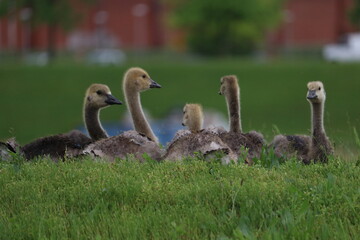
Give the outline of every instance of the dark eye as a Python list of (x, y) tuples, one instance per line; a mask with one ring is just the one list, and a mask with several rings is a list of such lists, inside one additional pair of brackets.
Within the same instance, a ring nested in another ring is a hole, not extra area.
[(141, 76), (143, 77), (141, 78), (144, 78), (145, 80), (146, 76), (145, 74)]
[(103, 94), (102, 93), (102, 92), (103, 91), (99, 90), (95, 92), (99, 95)]
[(319, 87), (318, 89), (320, 92), (321, 88), (321, 87)]

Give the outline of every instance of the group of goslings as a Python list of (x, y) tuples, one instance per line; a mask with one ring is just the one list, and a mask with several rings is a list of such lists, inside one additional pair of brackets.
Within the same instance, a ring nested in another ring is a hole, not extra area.
[(100, 110), (111, 105), (118, 105), (123, 104), (112, 95), (109, 87), (103, 84), (93, 84), (87, 89), (84, 100), (83, 115), (83, 121), (90, 137), (77, 130), (73, 130), (67, 133), (43, 137), (35, 140), (23, 146), (19, 146), (13, 138), (5, 142), (0, 142), (0, 158), (9, 159), (9, 152), (19, 153), (29, 160), (41, 156), (48, 156), (55, 160), (77, 157), (87, 155), (98, 157), (111, 161), (117, 158), (126, 158), (130, 156), (141, 161), (147, 156), (158, 161), (179, 161), (188, 157), (198, 157), (205, 160), (218, 156), (223, 164), (235, 163), (242, 161), (248, 164), (252, 164), (254, 159), (259, 159), (264, 150), (272, 149), (278, 158), (289, 158), (294, 157), (306, 164), (313, 162), (327, 162), (329, 155), (333, 154), (333, 148), (325, 132), (323, 121), (324, 106), (326, 97), (323, 83), (318, 81), (308, 83), (307, 99), (310, 103), (312, 116), (312, 136), (300, 135), (276, 135), (268, 146), (262, 134), (255, 131), (244, 133), (242, 129), (240, 105), (240, 89), (237, 77), (233, 75), (221, 77), (219, 94), (225, 96), (229, 120), (229, 132), (222, 127), (203, 128), (204, 116), (201, 104), (185, 104), (183, 111), (183, 119), (178, 122), (188, 129), (179, 130), (165, 148), (161, 147), (158, 140), (146, 118), (141, 103), (140, 93), (153, 88), (161, 88), (161, 85), (154, 81), (144, 69), (136, 67), (128, 69), (124, 75), (122, 86), (126, 104), (132, 119), (134, 130), (126, 131), (116, 136), (110, 137), (103, 128), (99, 119)]

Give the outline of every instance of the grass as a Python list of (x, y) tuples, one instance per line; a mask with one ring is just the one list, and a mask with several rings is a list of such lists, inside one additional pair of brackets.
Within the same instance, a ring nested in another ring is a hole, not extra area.
[(190, 159), (183, 162), (170, 162), (158, 163), (151, 161), (141, 163), (122, 160), (112, 163), (88, 160), (56, 163), (43, 159), (31, 163), (20, 160), (0, 164), (0, 239), (241, 239), (357, 239), (360, 231), (360, 184), (359, 162), (331, 159), (330, 164), (305, 166), (293, 160), (267, 167), (261, 160), (253, 168), (243, 164), (224, 166), (216, 162), (206, 162)]
[[(163, 88), (149, 91), (142, 95), (143, 105), (157, 118), (164, 117), (173, 106), (182, 106), (187, 102), (200, 102), (207, 108), (216, 109), (226, 114), (226, 108), (224, 98), (217, 95), (220, 77), (229, 74), (238, 74), (241, 90), (243, 127), (246, 131), (254, 129), (263, 132), (269, 142), (276, 133), (308, 133), (310, 126), (310, 110), (305, 98), (307, 81), (318, 80), (324, 81), (328, 97), (325, 112), (325, 123), (328, 134), (335, 144), (336, 154), (328, 164), (314, 164), (305, 166), (294, 160), (280, 161), (271, 154), (263, 155), (252, 168), (243, 164), (224, 166), (215, 161), (207, 162), (191, 159), (180, 162), (165, 162), (159, 163), (149, 160), (142, 164), (126, 160), (119, 160), (113, 163), (86, 159), (79, 161), (69, 159), (65, 162), (54, 163), (44, 158), (29, 163), (15, 155), (15, 160), (8, 162), (0, 162), (0, 239), (343, 239), (357, 239), (360, 232), (360, 167), (359, 148), (360, 110), (358, 102), (360, 68), (358, 64), (331, 64), (319, 61), (278, 61), (259, 63), (233, 59), (211, 60), (166, 61), (160, 58), (152, 61), (136, 59), (121, 67), (100, 67), (75, 64), (57, 64), (41, 68), (10, 64), (0, 65), (0, 107), (3, 113), (0, 119), (0, 136), (3, 140), (14, 135), (22, 144), (40, 136), (67, 131), (81, 124), (83, 95), (87, 86), (94, 82), (108, 84), (116, 97), (123, 99), (121, 88), (121, 78), (127, 68), (134, 65), (144, 67)], [(101, 118), (105, 121), (120, 119), (126, 107), (112, 107), (102, 111)]]

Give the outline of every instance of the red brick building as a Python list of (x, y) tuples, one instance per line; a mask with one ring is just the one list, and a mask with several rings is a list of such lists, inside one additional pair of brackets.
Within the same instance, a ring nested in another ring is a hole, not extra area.
[[(167, 11), (160, 0), (99, 0), (95, 6), (80, 9), (84, 16), (82, 20), (71, 32), (65, 33), (60, 30), (56, 30), (56, 48), (80, 51), (95, 47), (119, 47), (128, 49), (137, 48), (155, 48), (174, 45), (178, 48), (183, 44), (182, 37), (178, 38), (176, 32), (170, 29), (165, 17)], [(283, 47), (314, 47), (329, 43), (336, 42), (347, 33), (354, 31), (348, 20), (347, 15), (353, 0), (287, 0), (284, 10), (284, 20), (277, 30), (270, 34), (269, 39), (270, 46)], [(39, 50), (46, 49), (48, 40), (47, 27), (43, 25), (33, 29), (27, 21), (31, 16), (31, 11), (25, 9), (6, 18), (0, 19), (0, 50), (17, 50), (28, 49)]]
[[(104, 45), (112, 47), (137, 48), (145, 48), (160, 47), (164, 45), (164, 32), (166, 27), (162, 19), (163, 13), (163, 8), (158, 0), (99, 0), (96, 5), (89, 6), (85, 8), (82, 5), (79, 10), (83, 15), (81, 20), (75, 28), (70, 32), (65, 32), (60, 29), (56, 29), (56, 48), (63, 49), (67, 47), (75, 48), (79, 45), (86, 47), (94, 47)], [(31, 16), (28, 8), (4, 18), (0, 19), (0, 50), (9, 49), (19, 49), (28, 48), (41, 50), (46, 48), (48, 40), (48, 29), (45, 25), (32, 28), (27, 21)]]
[(352, 27), (348, 19), (348, 14), (353, 2), (352, 0), (289, 0), (286, 4), (284, 12), (284, 19), (278, 30), (272, 33), (269, 40), (272, 45), (283, 47), (317, 47), (329, 43), (336, 43), (348, 33), (356, 31), (354, 27)]

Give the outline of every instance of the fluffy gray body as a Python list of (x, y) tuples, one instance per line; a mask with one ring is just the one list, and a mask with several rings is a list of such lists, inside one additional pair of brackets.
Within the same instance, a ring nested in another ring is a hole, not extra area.
[(155, 160), (160, 160), (163, 153), (159, 147), (156, 142), (150, 140), (145, 136), (141, 135), (136, 131), (132, 130), (124, 132), (120, 135), (100, 140), (87, 146), (83, 152), (83, 154), (89, 155), (95, 157), (99, 157), (112, 161), (117, 158), (121, 159), (125, 159), (131, 156), (135, 159), (144, 160), (144, 153), (150, 157)]
[[(228, 132), (224, 131), (226, 132), (220, 132), (219, 135), (223, 142), (227, 144), (232, 150), (235, 153), (239, 156), (242, 154), (249, 159), (260, 158), (261, 152), (264, 145), (264, 139), (262, 134), (255, 131), (251, 131), (248, 133)], [(247, 153), (245, 154), (246, 150), (247, 148)]]
[(275, 136), (271, 144), (269, 145), (274, 149), (274, 153), (278, 158), (282, 157), (287, 159), (295, 157), (304, 162), (307, 162), (308, 157), (311, 143), (311, 138), (310, 136), (302, 135), (278, 135), (276, 136)]
[(221, 160), (223, 164), (228, 164), (231, 162), (237, 162), (237, 157), (227, 145), (213, 132), (206, 130), (201, 131), (197, 132), (192, 132), (188, 130), (179, 130), (174, 138), (168, 145), (166, 153), (163, 158), (164, 159), (170, 161), (179, 161), (187, 157), (195, 157), (195, 156), (207, 159), (220, 156)]

